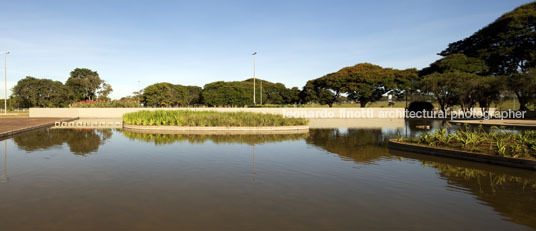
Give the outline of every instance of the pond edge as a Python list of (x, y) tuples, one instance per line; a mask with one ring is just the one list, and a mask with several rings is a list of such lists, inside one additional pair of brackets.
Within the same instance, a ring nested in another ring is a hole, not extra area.
[(70, 122), (78, 119), (78, 117), (74, 117), (76, 118), (65, 118), (58, 121), (45, 123), (31, 126), (26, 127), (12, 130), (0, 133), (0, 138), (4, 138), (7, 137), (26, 132), (38, 129), (50, 127), (56, 126), (54, 125), (59, 122), (59, 123)]

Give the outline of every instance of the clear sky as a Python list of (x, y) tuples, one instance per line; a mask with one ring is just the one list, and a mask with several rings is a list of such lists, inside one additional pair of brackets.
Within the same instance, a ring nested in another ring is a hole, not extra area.
[[(130, 94), (137, 89), (156, 82), (169, 82), (178, 84), (202, 86), (207, 83), (219, 80), (243, 80), (252, 76), (253, 68), (252, 52), (257, 51), (257, 76), (272, 82), (280, 82), (290, 87), (296, 86), (301, 88), (307, 80), (320, 77), (343, 67), (365, 62), (396, 68), (423, 68), (440, 57), (436, 55), (450, 43), (465, 38), (502, 15), (529, 0), (441, 0), (311, 1), (284, 0), (280, 1), (117, 1), (47, 1), (0, 0), (0, 51), (10, 51), (8, 58), (8, 88), (26, 76), (66, 81), (72, 68), (83, 67), (92, 69), (113, 86), (112, 98), (119, 98)], [(3, 86), (0, 93), (3, 98)]]

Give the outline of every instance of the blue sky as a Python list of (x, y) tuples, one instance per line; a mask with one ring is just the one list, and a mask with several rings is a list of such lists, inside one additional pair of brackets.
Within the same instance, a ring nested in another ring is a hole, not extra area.
[(400, 68), (423, 68), (440, 57), (436, 55), (450, 43), (465, 38), (502, 15), (529, 0), (472, 0), (432, 1), (426, 0), (386, 1), (192, 1), (47, 1), (1, 0), (2, 16), (0, 22), (0, 51), (10, 51), (8, 58), (8, 87), (12, 87), (17, 81), (27, 76), (52, 79), (64, 82), (68, 77), (71, 70), (77, 67), (86, 67), (97, 71), (113, 88), (112, 98), (119, 98), (130, 94), (137, 89), (156, 82), (169, 82), (178, 84), (202, 86), (207, 83), (219, 80), (243, 80), (252, 76), (253, 62), (251, 53), (257, 51), (257, 76), (272, 82), (280, 82), (290, 87), (302, 87), (306, 81), (357, 63), (368, 62), (387, 67)]

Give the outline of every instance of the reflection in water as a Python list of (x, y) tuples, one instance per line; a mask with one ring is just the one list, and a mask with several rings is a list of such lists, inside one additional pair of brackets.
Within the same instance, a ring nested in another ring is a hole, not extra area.
[(315, 129), (310, 131), (310, 135), (306, 139), (307, 143), (323, 149), (329, 152), (337, 154), (346, 160), (352, 160), (361, 163), (369, 163), (382, 158), (393, 158), (386, 147), (388, 138), (395, 135), (392, 133), (388, 133), (384, 132), (380, 129), (348, 129), (345, 131), (338, 129)]
[(8, 182), (7, 169), (7, 140), (4, 140), (4, 159), (3, 174), (0, 178), (0, 182), (4, 183)]
[[(536, 229), (536, 196), (536, 173), (526, 170), (509, 168), (460, 160), (389, 150), (386, 141), (390, 138), (396, 137), (397, 131), (387, 133), (377, 129), (350, 129), (346, 131), (338, 129), (316, 129), (310, 131), (310, 135), (306, 139), (307, 143), (336, 154), (347, 160), (352, 160), (358, 163), (371, 163), (384, 159), (396, 159), (404, 161), (401, 157), (417, 160), (424, 166), (436, 168), (441, 178), (446, 179), (449, 186), (469, 191), (485, 204), (490, 206), (499, 213), (515, 223), (522, 224)], [(420, 131), (414, 128), (409, 134), (414, 134)], [(420, 123), (414, 123), (414, 127)]]
[(67, 142), (71, 152), (77, 155), (85, 155), (93, 152), (97, 152), (100, 145), (104, 143), (104, 141), (110, 138), (112, 134), (112, 129), (41, 129), (18, 135), (13, 138), (18, 147), (26, 151), (33, 151), (41, 149), (48, 149), (52, 147), (60, 146)]
[(127, 131), (123, 131), (123, 134), (131, 140), (139, 140), (147, 142), (151, 142), (158, 145), (162, 145), (188, 141), (187, 142), (194, 144), (200, 144), (209, 141), (217, 144), (224, 143), (242, 143), (252, 145), (258, 144), (300, 140), (304, 139), (308, 135), (307, 133), (289, 134), (241, 134), (219, 135), (212, 135), (208, 134), (204, 135), (194, 134), (164, 134), (142, 133)]
[[(302, 227), (306, 230), (314, 229), (314, 224), (341, 230), (370, 229), (375, 226), (391, 228), (382, 216), (386, 216), (403, 229), (449, 229), (448, 222), (459, 221), (509, 229), (536, 228), (536, 172), (453, 159), (391, 150), (387, 149), (387, 140), (403, 134), (414, 135), (422, 131), (414, 128), (422, 123), (410, 122), (407, 129), (311, 129), (308, 134), (264, 135), (209, 135), (151, 134), (112, 130), (63, 130), (45, 129), (14, 136), (13, 141), (20, 149), (36, 153), (56, 147), (60, 153), (64, 144), (68, 144), (70, 152), (78, 155), (93, 152), (106, 152), (110, 155), (95, 155), (90, 158), (67, 158), (63, 155), (53, 161), (35, 160), (36, 155), (24, 155), (10, 154), (10, 164), (17, 166), (10, 168), (11, 182), (0, 187), (0, 211), (11, 211), (0, 214), (18, 221), (26, 214), (34, 215), (31, 219), (42, 221), (50, 220), (49, 213), (60, 218), (65, 209), (81, 215), (65, 219), (76, 226), (78, 221), (96, 221), (95, 227), (117, 223), (131, 224), (133, 229), (158, 222), (154, 220), (145, 220), (148, 212), (164, 222), (151, 228), (177, 228), (177, 213), (184, 217), (185, 227), (192, 223), (226, 225), (251, 221), (249, 228), (259, 223), (268, 229), (272, 224), (283, 228)], [(4, 146), (4, 164), (2, 180), (7, 179), (7, 150)], [(44, 201), (51, 200), (51, 205), (26, 200), (34, 197)], [(38, 204), (48, 213), (31, 213)], [(103, 211), (110, 211), (105, 222), (99, 223)], [(117, 155), (113, 150), (126, 150), (124, 155)], [(98, 150), (105, 140), (108, 148)], [(119, 132), (128, 139), (116, 134), (112, 139), (112, 132)], [(237, 145), (218, 145), (232, 142)], [(433, 129), (441, 125), (431, 123)], [(353, 168), (365, 164), (366, 168)], [(338, 155), (326, 155), (324, 151)], [(124, 213), (125, 208), (132, 212)]]
[(451, 187), (457, 187), (469, 191), (485, 204), (492, 207), (496, 211), (502, 215), (509, 218), (512, 222), (525, 225), (536, 229), (536, 207), (534, 207), (536, 202), (536, 173), (532, 171), (485, 164), (425, 155), (395, 150), (390, 150), (391, 154), (410, 159), (418, 160), (422, 165), (436, 169), (441, 178), (446, 179), (448, 183)]

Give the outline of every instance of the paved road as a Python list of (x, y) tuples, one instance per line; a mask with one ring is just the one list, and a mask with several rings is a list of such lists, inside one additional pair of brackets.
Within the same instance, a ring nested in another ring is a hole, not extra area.
[(13, 131), (28, 128), (44, 125), (50, 123), (52, 123), (66, 119), (67, 118), (54, 118), (56, 117), (43, 118), (33, 117), (35, 118), (23, 117), (3, 117), (5, 118), (0, 118), (0, 134), (2, 134)]

